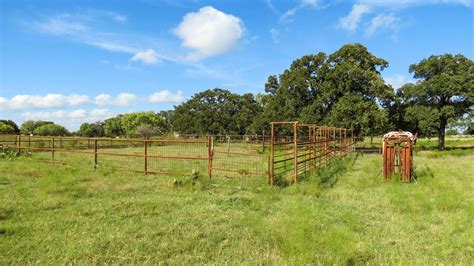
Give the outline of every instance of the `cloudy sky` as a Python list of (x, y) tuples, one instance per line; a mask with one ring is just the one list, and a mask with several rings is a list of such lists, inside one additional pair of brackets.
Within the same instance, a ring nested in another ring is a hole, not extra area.
[(167, 110), (198, 92), (213, 87), (226, 88), (239, 93), (250, 92), (255, 93), (262, 92), (268, 75), (281, 73), (295, 59), (303, 55), (320, 52), (332, 53), (344, 44), (358, 42), (367, 46), (372, 53), (389, 61), (391, 66), (383, 72), (384, 79), (396, 88), (412, 80), (407, 66), (433, 54), (461, 53), (472, 59), (474, 55), (474, 4), (472, 0), (363, 0), (349, 1), (297, 0), (189, 1), (155, 0), (117, 1), (1, 0), (0, 5), (0, 119), (12, 119), (19, 123), (28, 119), (38, 119), (56, 121), (75, 131), (81, 123), (105, 119), (116, 114), (142, 110)]

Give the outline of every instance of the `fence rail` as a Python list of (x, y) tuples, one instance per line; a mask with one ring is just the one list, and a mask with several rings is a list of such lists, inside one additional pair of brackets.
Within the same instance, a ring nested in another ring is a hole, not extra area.
[[(346, 134), (348, 130), (328, 127), (302, 124), (272, 123), (272, 135), (218, 135), (212, 136), (206, 135), (188, 135), (157, 137), (148, 139), (114, 138), (62, 137), (0, 134), (0, 146), (9, 147), (19, 153), (24, 152), (30, 152), (38, 160), (54, 163), (65, 164), (80, 164), (84, 167), (103, 168), (111, 168), (148, 174), (177, 174), (188, 175), (195, 171), (205, 174), (211, 179), (214, 175), (222, 177), (267, 177), (270, 184), (276, 184), (275, 180), (280, 179), (289, 172), (295, 182), (301, 176), (318, 169), (336, 155), (342, 156), (347, 153), (353, 142)], [(273, 128), (277, 125), (296, 127), (295, 131), (290, 135), (285, 131), (279, 132)]]

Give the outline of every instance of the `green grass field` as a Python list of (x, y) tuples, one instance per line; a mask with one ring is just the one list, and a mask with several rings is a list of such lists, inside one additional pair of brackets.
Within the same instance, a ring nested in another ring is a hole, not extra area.
[(34, 158), (0, 159), (0, 264), (126, 263), (221, 264), (225, 263), (260, 264), (268, 263), (289, 264), (367, 264), (470, 264), (474, 259), (474, 152), (470, 150), (450, 150), (445, 152), (420, 151), (415, 154), (415, 173), (418, 181), (408, 184), (394, 181), (382, 182), (380, 155), (351, 156), (344, 160), (335, 162), (330, 168), (289, 187), (269, 187), (265, 178), (252, 177), (207, 179), (204, 175), (194, 181), (191, 177), (135, 174), (106, 168), (81, 167), (80, 163), (61, 166), (38, 162)]

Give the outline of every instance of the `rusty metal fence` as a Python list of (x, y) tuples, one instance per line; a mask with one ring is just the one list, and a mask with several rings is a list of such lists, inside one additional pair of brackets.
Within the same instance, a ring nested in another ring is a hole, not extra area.
[(141, 172), (148, 174), (189, 174), (195, 171), (206, 173), (211, 178), (211, 162), (212, 158), (211, 137), (204, 139), (151, 140), (141, 139), (97, 138), (63, 137), (24, 136), (16, 135), (0, 135), (0, 145), (7, 146), (19, 152), (29, 152), (34, 154), (35, 159), (54, 163), (65, 164), (72, 163), (89, 165), (95, 168), (111, 168), (130, 171)]
[(303, 124), (296, 122), (271, 122), (270, 157), (268, 183), (272, 185), (297, 183), (299, 177), (303, 177), (323, 167), (327, 166), (332, 158), (345, 156), (352, 151), (353, 141), (353, 132), (349, 129), (324, 126), (320, 126), (312, 124)]
[(221, 177), (267, 177), (270, 184), (275, 185), (280, 180), (286, 180), (290, 183), (297, 182), (298, 178), (327, 165), (333, 157), (346, 155), (353, 142), (353, 136), (345, 129), (294, 122), (275, 122), (271, 124), (272, 131), (270, 136), (262, 135), (186, 135), (158, 136), (145, 139), (66, 137), (52, 137), (21, 135), (0, 135), (0, 145), (23, 153), (27, 152), (32, 154), (34, 158), (43, 161), (60, 164), (73, 164), (96, 168), (109, 168), (128, 171), (141, 172), (148, 174), (171, 174), (188, 175), (195, 171), (206, 175), (210, 178), (215, 175)]

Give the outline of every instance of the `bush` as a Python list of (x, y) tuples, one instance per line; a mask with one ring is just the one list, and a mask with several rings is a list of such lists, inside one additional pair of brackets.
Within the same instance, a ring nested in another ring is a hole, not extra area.
[(46, 124), (38, 127), (34, 130), (34, 134), (45, 136), (60, 136), (67, 135), (69, 132), (68, 133), (67, 129), (60, 125), (54, 124)]
[(16, 134), (16, 132), (14, 128), (10, 125), (2, 122), (0, 122), (0, 134)]
[[(17, 125), (14, 121), (10, 120), (0, 120), (0, 133), (7, 134), (16, 134), (20, 133), (20, 131)], [(13, 130), (12, 132), (10, 128), (9, 130), (10, 132), (3, 133), (5, 132), (1, 131), (6, 129), (1, 129), (1, 125), (4, 124), (11, 127)]]

